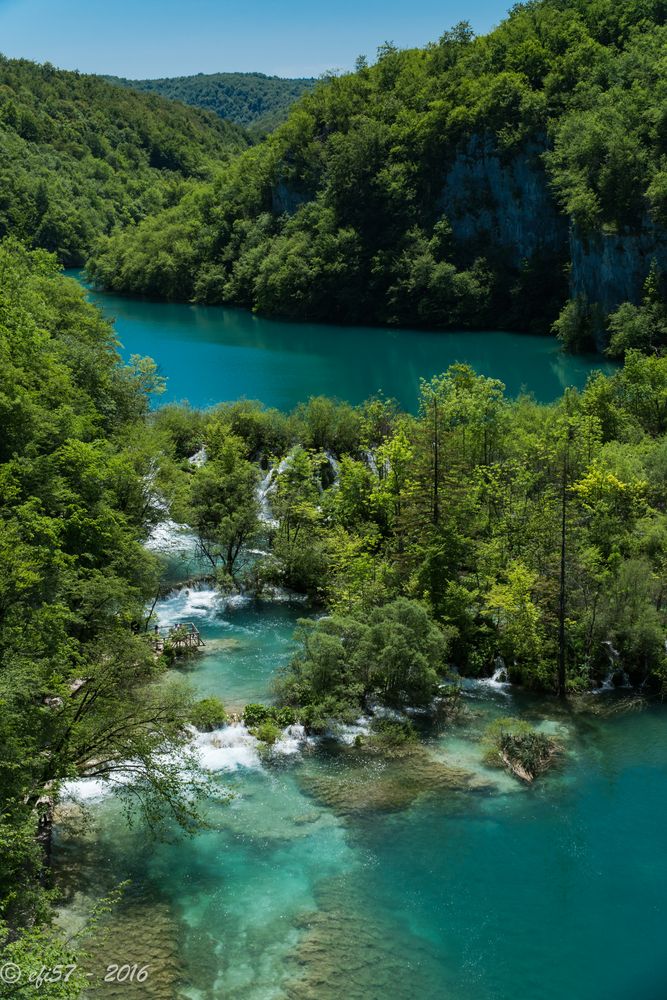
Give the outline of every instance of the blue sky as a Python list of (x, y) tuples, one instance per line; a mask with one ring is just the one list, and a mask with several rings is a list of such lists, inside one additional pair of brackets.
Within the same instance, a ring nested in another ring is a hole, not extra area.
[(469, 19), (477, 32), (485, 32), (502, 18), (511, 0), (336, 0), (335, 4), (314, 0), (0, 0), (0, 51), (9, 56), (52, 62), (59, 67), (138, 78), (221, 71), (257, 71), (288, 76), (317, 75), (327, 69), (349, 69), (360, 52), (372, 58), (378, 45), (388, 39), (403, 47), (423, 44), (438, 37), (458, 20)]

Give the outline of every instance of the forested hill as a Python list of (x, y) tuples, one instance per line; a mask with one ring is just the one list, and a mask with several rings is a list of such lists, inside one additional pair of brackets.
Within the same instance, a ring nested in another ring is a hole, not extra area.
[(570, 347), (601, 346), (611, 335), (613, 351), (620, 354), (631, 344), (650, 350), (667, 341), (663, 272), (667, 269), (667, 75), (667, 0), (541, 0), (517, 5), (506, 20), (489, 35), (477, 38), (462, 24), (425, 49), (404, 51), (385, 45), (373, 67), (360, 60), (356, 73), (330, 79), (305, 95), (268, 141), (242, 155), (231, 172), (131, 231), (114, 237), (99, 246), (89, 269), (97, 282), (117, 289), (247, 305), (272, 315), (447, 327), (514, 327), (547, 331), (553, 326)]
[(140, 94), (114, 87), (97, 77), (56, 70), (52, 66), (0, 58), (0, 238), (10, 233), (34, 245), (56, 252), (66, 264), (82, 263), (96, 238), (116, 226), (131, 224), (179, 200), (188, 182), (210, 178), (229, 154), (246, 148), (250, 142), (243, 129), (202, 110), (189, 108), (153, 95)]
[(284, 121), (292, 104), (316, 82), (311, 78), (289, 79), (257, 73), (214, 73), (158, 79), (132, 80), (110, 76), (104, 78), (115, 84), (141, 91), (156, 93), (168, 98), (212, 111), (223, 118), (252, 129), (256, 133), (268, 132)]

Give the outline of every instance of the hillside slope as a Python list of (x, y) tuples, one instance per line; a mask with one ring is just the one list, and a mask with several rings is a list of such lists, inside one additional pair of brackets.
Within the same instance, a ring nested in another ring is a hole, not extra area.
[(22, 60), (0, 59), (0, 238), (10, 233), (35, 245), (57, 253), (65, 264), (83, 263), (95, 238), (117, 226), (136, 222), (180, 199), (188, 182), (210, 178), (230, 154), (247, 148), (249, 140), (244, 130), (209, 113), (153, 96), (121, 90), (93, 76), (61, 71)]
[(145, 92), (153, 93), (194, 106), (209, 110), (223, 118), (249, 128), (256, 133), (264, 133), (272, 130), (286, 118), (292, 104), (315, 84), (315, 80), (308, 78), (289, 79), (257, 73), (216, 73), (157, 79), (133, 80), (109, 76), (104, 78), (114, 84)]
[(271, 314), (332, 320), (416, 324), (437, 328), (498, 326), (548, 331), (552, 325), (571, 349), (603, 345), (610, 331), (617, 354), (634, 344), (651, 350), (667, 339), (663, 281), (667, 265), (667, 51), (667, 0), (541, 0), (518, 5), (504, 23), (487, 36), (477, 38), (462, 24), (424, 50), (401, 51), (384, 45), (375, 65), (323, 83), (307, 94), (267, 142), (243, 155), (229, 174), (133, 230), (99, 245), (89, 270), (99, 283), (127, 291), (171, 293), (165, 277), (152, 263), (159, 248), (182, 237), (166, 259), (181, 292), (200, 301), (240, 303)]

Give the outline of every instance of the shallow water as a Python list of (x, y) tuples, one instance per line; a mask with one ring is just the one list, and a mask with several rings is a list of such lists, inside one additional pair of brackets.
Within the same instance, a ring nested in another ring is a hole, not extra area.
[[(99, 950), (100, 962), (150, 963), (150, 979), (144, 986), (104, 986), (94, 995), (240, 1000), (373, 1000), (445, 997), (455, 1000), (657, 1000), (667, 995), (667, 972), (663, 957), (667, 879), (664, 831), (667, 821), (667, 715), (657, 708), (604, 720), (593, 715), (573, 715), (487, 684), (471, 684), (464, 699), (466, 711), (457, 724), (420, 725), (423, 741), (406, 756), (385, 759), (340, 742), (297, 743), (264, 755), (242, 727), (230, 727), (200, 739), (220, 787), (235, 792), (230, 804), (209, 803), (208, 828), (190, 840), (153, 844), (140, 826), (129, 828), (116, 799), (91, 788), (94, 828), (77, 832), (75, 810), (56, 832), (56, 862), (62, 884), (78, 886), (67, 900), (65, 922), (81, 920), (92, 900), (126, 877), (132, 884), (111, 923), (110, 937)], [(269, 698), (272, 674), (290, 656), (292, 626), (304, 609), (287, 604), (227, 601), (204, 594), (174, 594), (158, 607), (164, 621), (180, 617), (188, 601), (209, 646), (188, 671), (200, 694), (215, 693), (231, 704)], [(484, 763), (483, 729), (493, 717), (520, 714), (559, 733), (566, 751), (559, 769), (528, 788)]]
[[(245, 397), (287, 410), (314, 395), (323, 394), (358, 403), (381, 391), (410, 411), (416, 408), (419, 380), (440, 374), (455, 362), (469, 363), (481, 374), (501, 379), (512, 396), (525, 388), (545, 403), (554, 399), (568, 386), (582, 387), (593, 369), (613, 371), (615, 366), (598, 356), (569, 356), (561, 352), (555, 338), (495, 331), (436, 332), (356, 326), (341, 326), (267, 319), (238, 308), (182, 305), (126, 298), (96, 291), (89, 295), (114, 322), (126, 358), (133, 354), (151, 355), (168, 381), (164, 401), (188, 400), (194, 406), (204, 406)], [(80, 270), (67, 273), (81, 279)]]

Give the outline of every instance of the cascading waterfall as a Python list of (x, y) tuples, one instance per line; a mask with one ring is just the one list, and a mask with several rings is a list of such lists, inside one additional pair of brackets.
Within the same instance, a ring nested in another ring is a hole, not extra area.
[(494, 661), (494, 671), (491, 678), (491, 682), (495, 684), (509, 684), (509, 672), (502, 656), (498, 655)]
[(273, 516), (270, 500), (270, 495), (275, 489), (276, 484), (275, 480), (277, 473), (277, 467), (271, 467), (265, 476), (257, 486), (257, 498), (259, 505), (259, 518), (266, 526), (272, 528), (277, 527), (277, 522)]
[(327, 450), (324, 453), (330, 470), (331, 480), (331, 486), (337, 486), (340, 479), (340, 461), (331, 451)]
[[(625, 670), (620, 665), (620, 653), (615, 648), (610, 640), (605, 640), (602, 644), (606, 651), (609, 659), (609, 670), (601, 685), (595, 689), (593, 693), (602, 693), (619, 689), (626, 689), (632, 687), (629, 677)], [(618, 679), (619, 683), (615, 683)]]
[(203, 447), (193, 455), (189, 457), (188, 461), (193, 467), (199, 468), (206, 464), (208, 457), (207, 451), (205, 446), (201, 446)]

